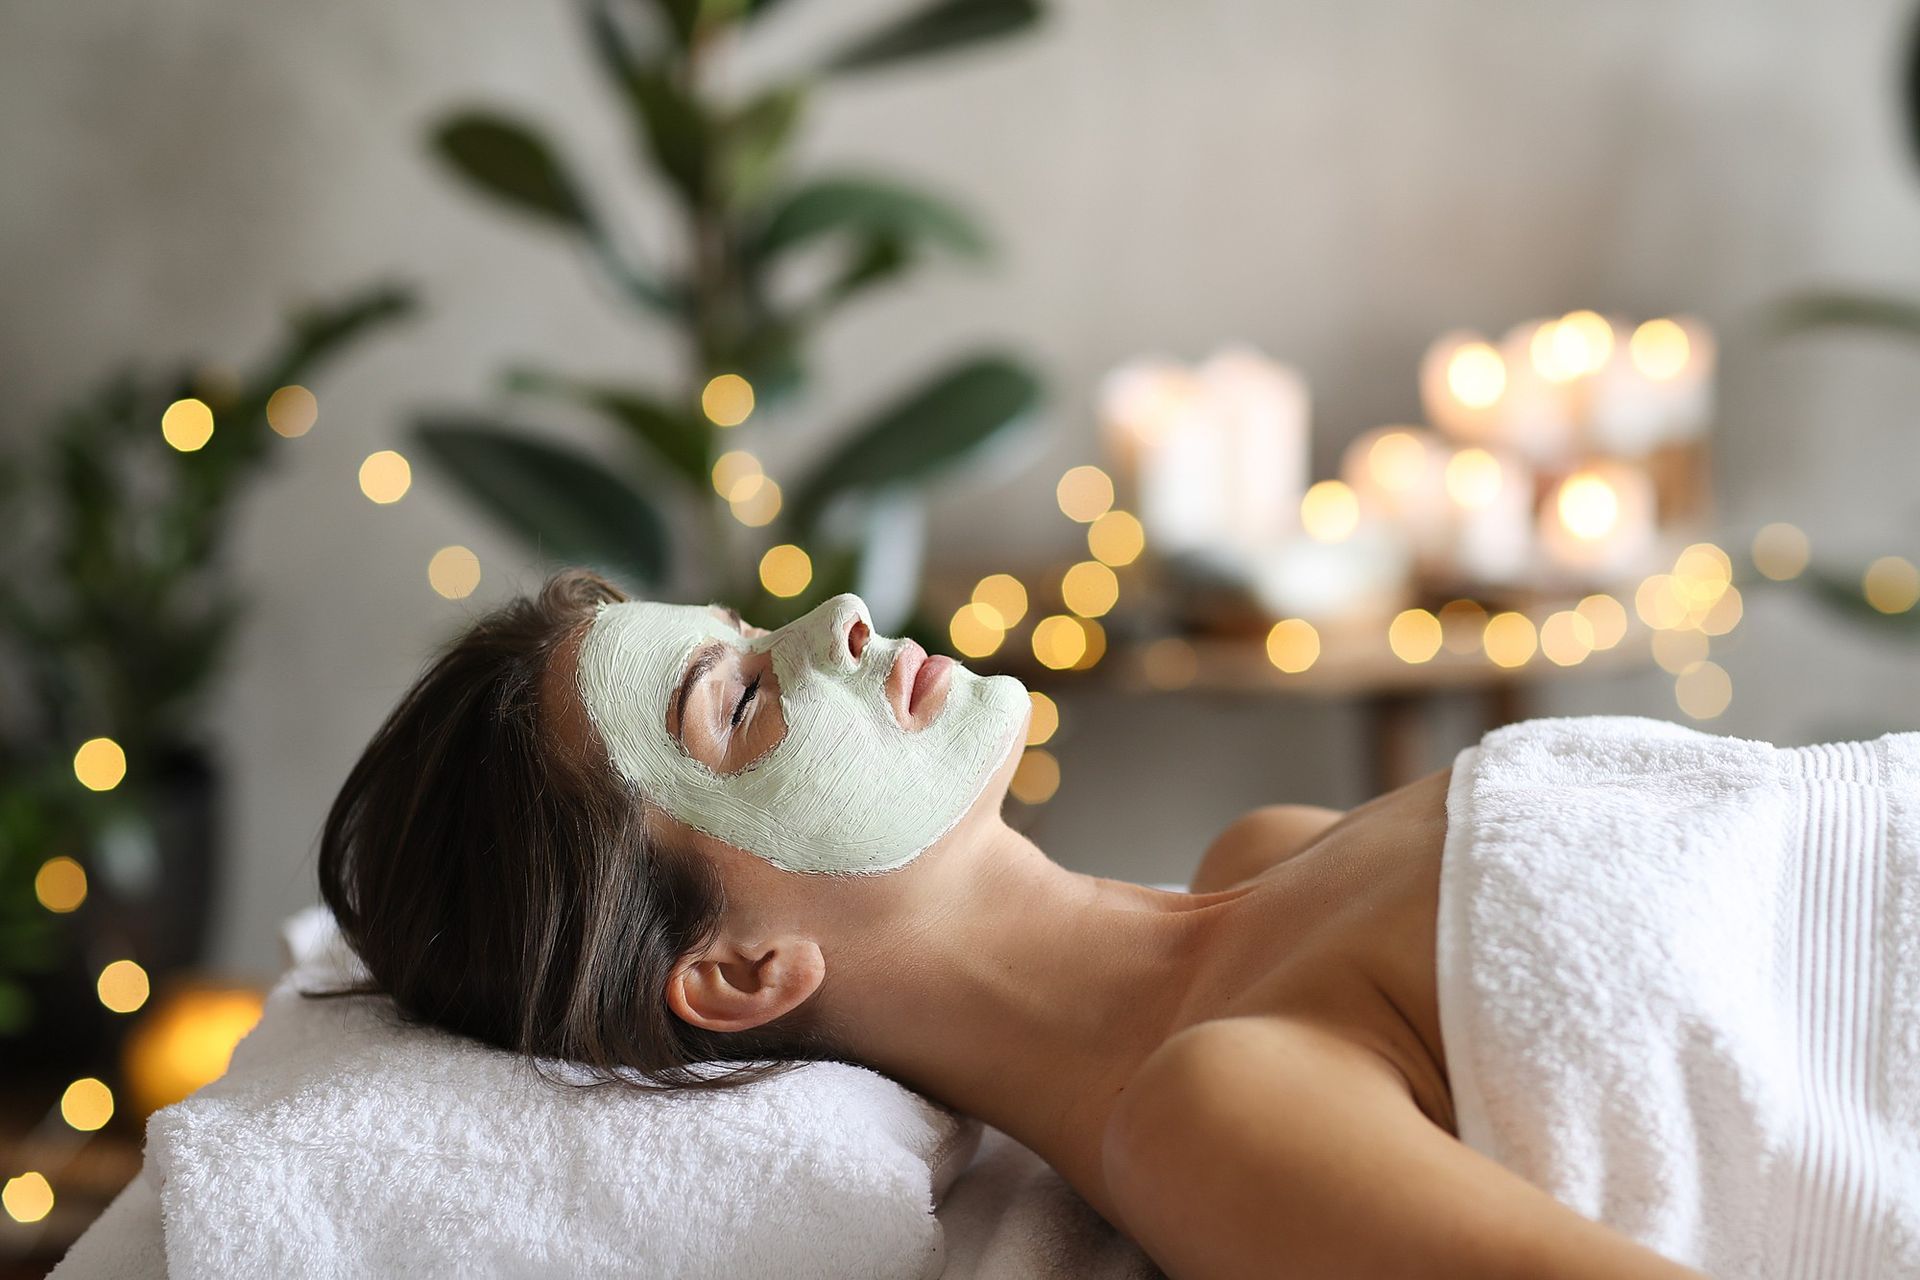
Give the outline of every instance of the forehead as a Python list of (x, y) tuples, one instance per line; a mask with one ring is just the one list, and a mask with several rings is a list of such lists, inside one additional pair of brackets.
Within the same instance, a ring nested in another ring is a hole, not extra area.
[(739, 643), (739, 632), (720, 617), (718, 606), (640, 601), (603, 604), (596, 613), (583, 645), (582, 665), (617, 666), (627, 679), (644, 678), (650, 683), (675, 681), (694, 651), (710, 640)]

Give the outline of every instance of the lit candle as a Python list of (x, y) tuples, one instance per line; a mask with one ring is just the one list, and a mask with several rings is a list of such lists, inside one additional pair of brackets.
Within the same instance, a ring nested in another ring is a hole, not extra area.
[(1507, 392), (1499, 407), (1499, 422), (1489, 441), (1502, 445), (1536, 465), (1549, 466), (1564, 462), (1577, 444), (1578, 413), (1581, 393), (1579, 365), (1569, 363), (1569, 359), (1587, 348), (1570, 343), (1562, 334), (1562, 320), (1520, 324), (1503, 335), (1500, 346), (1509, 373)]
[(1420, 427), (1388, 426), (1364, 433), (1349, 444), (1342, 457), (1342, 477), (1356, 494), (1363, 512), (1400, 528), (1416, 551), (1430, 544), (1443, 532), (1448, 516), (1444, 474), (1450, 449), (1436, 433)]
[(1581, 579), (1619, 578), (1639, 573), (1653, 549), (1655, 529), (1655, 501), (1652, 481), (1643, 469), (1612, 462), (1596, 462), (1566, 475), (1556, 486), (1539, 513), (1540, 541), (1551, 565)]
[(1508, 359), (1477, 333), (1458, 329), (1442, 335), (1427, 350), (1420, 365), (1419, 386), (1423, 409), (1429, 421), (1452, 437), (1467, 442), (1497, 441), (1501, 428), (1501, 404), (1509, 389)]
[(1532, 564), (1535, 479), (1531, 468), (1515, 454), (1473, 446), (1451, 451), (1443, 468), (1447, 521), (1423, 562), (1433, 576), (1476, 584), (1506, 584), (1524, 578)]
[(1595, 447), (1618, 456), (1641, 457), (1664, 445), (1698, 439), (1710, 423), (1713, 410), (1712, 377), (1716, 354), (1712, 336), (1703, 324), (1691, 319), (1659, 318), (1642, 323), (1613, 352), (1611, 358), (1595, 378), (1590, 403), (1590, 429)]

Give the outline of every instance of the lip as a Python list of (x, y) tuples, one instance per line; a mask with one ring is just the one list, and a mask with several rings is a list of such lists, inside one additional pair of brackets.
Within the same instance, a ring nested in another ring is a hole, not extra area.
[(917, 715), (922, 704), (934, 694), (955, 664), (954, 660), (944, 655), (932, 655), (924, 658), (914, 673), (908, 705), (909, 715)]
[(906, 639), (897, 655), (887, 678), (888, 693), (904, 727), (911, 727), (911, 722), (925, 698), (932, 694), (953, 664), (952, 660), (939, 655), (931, 656), (916, 642)]

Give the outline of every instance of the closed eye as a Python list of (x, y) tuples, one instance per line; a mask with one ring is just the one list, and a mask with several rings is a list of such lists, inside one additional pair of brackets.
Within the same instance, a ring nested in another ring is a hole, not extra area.
[(756, 695), (761, 682), (761, 677), (757, 675), (746, 688), (731, 718), (732, 725), (737, 728), (744, 717), (748, 705)]

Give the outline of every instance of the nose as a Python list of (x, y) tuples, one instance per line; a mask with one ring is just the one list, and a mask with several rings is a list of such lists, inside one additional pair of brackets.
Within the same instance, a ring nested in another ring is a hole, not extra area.
[(870, 636), (870, 629), (865, 621), (856, 616), (852, 619), (846, 638), (849, 652), (854, 661), (858, 661)]

